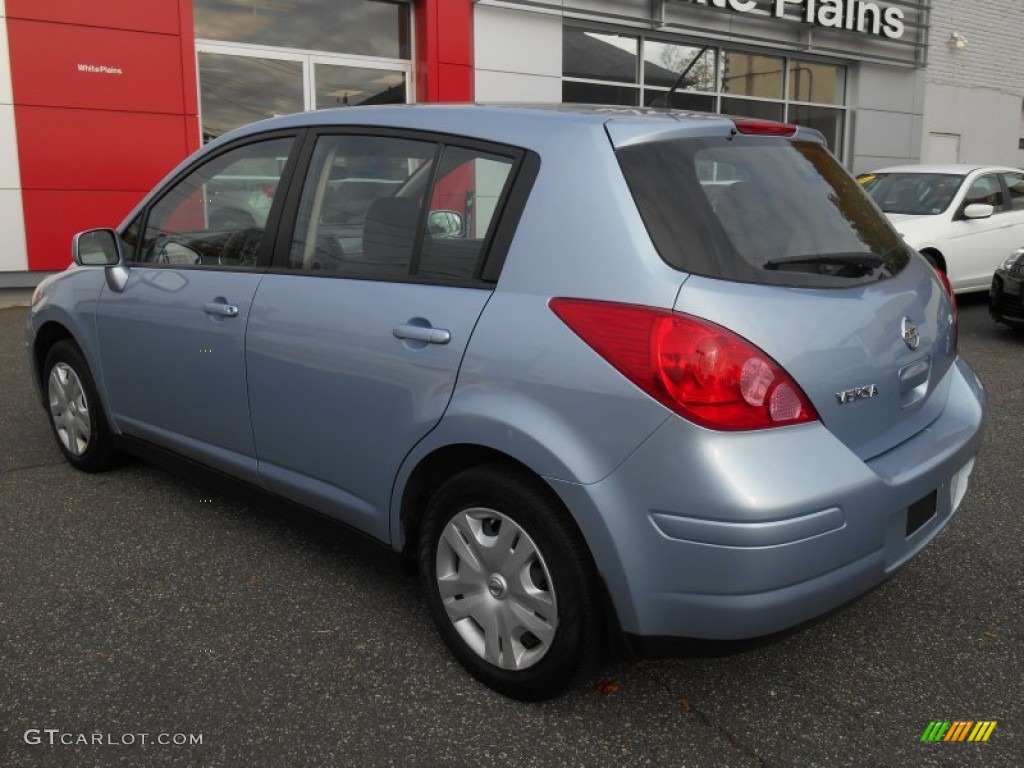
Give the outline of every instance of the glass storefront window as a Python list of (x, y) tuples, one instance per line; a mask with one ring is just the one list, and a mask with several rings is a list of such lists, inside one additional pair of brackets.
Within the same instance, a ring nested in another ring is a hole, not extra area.
[(716, 99), (715, 95), (695, 93), (691, 91), (676, 91), (669, 96), (667, 90), (644, 89), (644, 106), (664, 107), (681, 110), (701, 112), (716, 112)]
[[(847, 68), (842, 65), (785, 56), (729, 50), (713, 45), (691, 44), (650, 38), (645, 34), (630, 35), (601, 30), (589, 30), (571, 23), (563, 27), (563, 102), (660, 107), (788, 122), (820, 130), (834, 154), (843, 157)], [(683, 81), (669, 94), (682, 72), (687, 72)]]
[(783, 98), (784, 58), (774, 57), (732, 51), (728, 51), (723, 54), (722, 92), (727, 94), (778, 99)]
[(226, 0), (193, 0), (196, 38), (296, 49), (406, 59), (410, 59), (410, 5), (379, 0)]
[(639, 89), (634, 87), (563, 81), (562, 94), (562, 102), (567, 103), (598, 104), (606, 104), (630, 106), (639, 106)]
[(648, 86), (664, 86), (670, 88), (674, 85), (680, 74), (689, 68), (685, 78), (678, 90), (690, 90), (713, 92), (717, 90), (714, 49), (688, 46), (649, 40), (645, 40), (643, 47), (644, 73), (644, 84)]
[(791, 104), (789, 108), (787, 122), (816, 129), (823, 134), (831, 151), (836, 154), (843, 145), (843, 136), (845, 112), (839, 109)]
[(775, 121), (782, 121), (784, 117), (784, 104), (777, 102), (759, 101), (737, 98), (723, 97), (721, 101), (721, 114)]
[(793, 101), (812, 102), (820, 104), (843, 104), (845, 99), (845, 68), (834, 65), (793, 59), (789, 63), (789, 99)]
[(234, 128), (276, 115), (302, 111), (304, 107), (303, 67), (301, 62), (277, 59), (233, 56), (200, 51), (198, 55), (202, 122), (204, 143)]
[(568, 77), (628, 83), (638, 83), (639, 38), (630, 36), (588, 31), (572, 27), (566, 27), (563, 36), (563, 76)]
[(406, 76), (404, 72), (384, 69), (375, 69), (331, 64), (316, 62), (314, 66), (315, 90), (315, 108), (320, 109), (347, 106), (402, 103), (406, 103)]

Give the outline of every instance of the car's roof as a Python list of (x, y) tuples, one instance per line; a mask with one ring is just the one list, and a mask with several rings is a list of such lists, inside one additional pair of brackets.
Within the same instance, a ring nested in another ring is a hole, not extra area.
[[(646, 108), (605, 105), (549, 104), (462, 104), (411, 104), (344, 107), (279, 116), (247, 125), (229, 132), (207, 145), (203, 150), (215, 149), (225, 142), (277, 130), (289, 130), (306, 127), (347, 126), (384, 127), (455, 135), (539, 149), (543, 145), (550, 145), (552, 137), (558, 144), (570, 136), (573, 143), (584, 133), (607, 135), (616, 147), (649, 141), (696, 136), (729, 135), (735, 132), (737, 121), (747, 118), (707, 113), (697, 113), (659, 108)], [(799, 126), (795, 137), (825, 143), (819, 131)]]
[[(613, 140), (665, 138), (682, 134), (726, 134), (735, 128), (734, 118), (717, 114), (684, 112), (670, 109), (628, 107), (608, 105), (544, 104), (469, 104), (465, 103), (355, 106), (298, 113), (276, 117), (250, 124), (228, 132), (206, 147), (264, 132), (317, 126), (354, 126), (383, 127), (443, 133), (529, 146), (539, 144), (571, 127), (573, 134), (582, 131), (604, 132), (609, 123), (617, 125)], [(802, 127), (799, 135), (813, 138), (819, 134)]]
[(1004, 166), (969, 164), (914, 164), (882, 168), (869, 172), (875, 174), (885, 173), (930, 174), (941, 174), (964, 175), (977, 171), (988, 172), (994, 172), (1009, 171), (1024, 172), (1020, 169)]
[(664, 120), (722, 120), (724, 116), (707, 113), (693, 113), (661, 108), (604, 105), (549, 103), (430, 103), (426, 104), (400, 104), (342, 107), (297, 113), (271, 118), (255, 124), (264, 128), (278, 122), (289, 125), (300, 124), (314, 124), (391, 123), (415, 116), (421, 119), (464, 119), (470, 116), (483, 120), (503, 120), (512, 117), (531, 117), (539, 121), (582, 121), (600, 123), (618, 117), (659, 119)]

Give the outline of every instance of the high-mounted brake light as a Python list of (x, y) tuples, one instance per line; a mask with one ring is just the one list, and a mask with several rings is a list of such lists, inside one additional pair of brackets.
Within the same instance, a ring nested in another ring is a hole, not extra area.
[(679, 415), (702, 426), (719, 430), (749, 430), (818, 421), (817, 413), (802, 390), (785, 370), (750, 342), (720, 326), (689, 315), (641, 306), (579, 299), (555, 298), (549, 302), (554, 313), (594, 350), (642, 390)]
[(797, 125), (766, 120), (741, 118), (732, 120), (739, 133), (751, 135), (774, 136), (782, 136), (787, 137), (795, 135), (797, 131)]

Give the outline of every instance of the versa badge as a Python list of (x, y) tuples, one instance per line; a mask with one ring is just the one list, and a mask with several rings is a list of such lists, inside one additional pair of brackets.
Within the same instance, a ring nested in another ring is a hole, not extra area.
[(878, 387), (874, 384), (869, 384), (836, 393), (837, 401), (841, 405), (853, 402), (859, 400), (872, 398), (878, 396)]

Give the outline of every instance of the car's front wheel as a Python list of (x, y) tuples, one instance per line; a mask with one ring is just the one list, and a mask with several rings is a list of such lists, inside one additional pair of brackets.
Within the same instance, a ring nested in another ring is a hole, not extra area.
[(43, 375), (51, 427), (63, 454), (74, 467), (88, 472), (99, 472), (114, 466), (120, 457), (112, 444), (112, 440), (92, 376), (79, 348), (71, 340), (63, 340), (54, 344), (48, 352), (44, 364)]
[(535, 700), (551, 698), (592, 667), (600, 647), (600, 626), (595, 569), (581, 535), (552, 495), (536, 481), (496, 465), (469, 469), (445, 483), (430, 502), (421, 527), (419, 562), (433, 619), (450, 650), (473, 675), (492, 688), (516, 699)]

